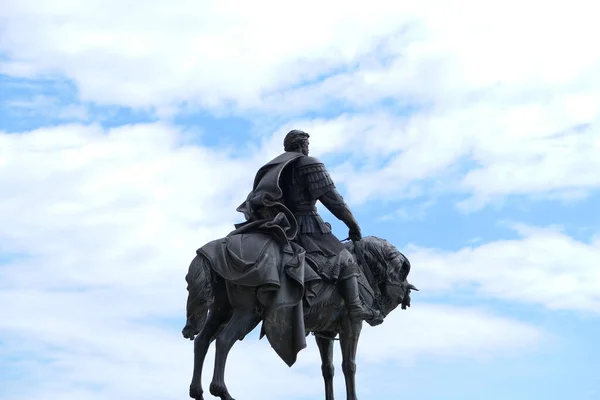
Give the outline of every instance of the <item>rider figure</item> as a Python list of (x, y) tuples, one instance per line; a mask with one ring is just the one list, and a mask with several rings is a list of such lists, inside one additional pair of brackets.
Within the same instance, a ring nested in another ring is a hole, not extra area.
[(294, 215), (298, 223), (298, 234), (293, 240), (304, 248), (308, 259), (314, 263), (320, 275), (336, 284), (345, 302), (350, 318), (366, 320), (370, 325), (379, 325), (383, 320), (381, 313), (366, 306), (360, 298), (357, 279), (360, 274), (358, 266), (352, 255), (334, 235), (329, 224), (324, 222), (317, 212), (316, 205), (318, 199), (334, 216), (346, 224), (349, 229), (349, 239), (356, 241), (361, 240), (361, 230), (355, 218), (335, 186), (323, 163), (317, 159), (309, 156), (309, 134), (300, 130), (291, 130), (284, 139), (284, 152), (295, 152), (303, 154), (284, 169), (279, 180), (279, 184), (283, 192), (283, 203)]

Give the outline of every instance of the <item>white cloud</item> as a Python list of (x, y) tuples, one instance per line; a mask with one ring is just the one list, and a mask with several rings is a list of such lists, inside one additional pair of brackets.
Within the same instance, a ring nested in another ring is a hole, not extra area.
[[(216, 233), (226, 234), (236, 217), (235, 207), (246, 197), (248, 186), (236, 184), (251, 182), (254, 173), (252, 160), (232, 161), (226, 154), (199, 147), (180, 145), (180, 133), (169, 126), (149, 124), (119, 127), (105, 133), (99, 127), (74, 125), (41, 129), (24, 135), (0, 135), (2, 154), (0, 168), (0, 186), (3, 190), (0, 199), (1, 241), (13, 249), (28, 249), (38, 256), (55, 260), (48, 268), (59, 268), (74, 282), (103, 283), (134, 276), (163, 264), (184, 264), (198, 244)], [(126, 253), (147, 259), (148, 264), (127, 265)], [(155, 247), (157, 242), (174, 249), (174, 260), (164, 258), (166, 253)], [(103, 262), (93, 262), (89, 259), (102, 256)]]
[(432, 0), (413, 5), (376, 0), (367, 4), (313, 1), (292, 5), (266, 0), (246, 4), (238, 1), (179, 2), (176, 8), (166, 1), (156, 1), (150, 8), (144, 3), (131, 1), (126, 5), (137, 12), (123, 12), (124, 3), (115, 1), (87, 2), (85, 7), (71, 0), (58, 5), (42, 6), (34, 2), (10, 0), (4, 6), (5, 31), (0, 46), (13, 57), (2, 66), (6, 73), (29, 76), (35, 74), (62, 74), (76, 80), (84, 99), (105, 103), (145, 107), (183, 101), (196, 101), (205, 106), (217, 106), (230, 99), (243, 107), (261, 107), (264, 100), (272, 107), (311, 106), (304, 96), (285, 95), (286, 102), (268, 102), (269, 95), (325, 75), (333, 75), (327, 83), (313, 86), (319, 95), (309, 95), (316, 103), (322, 95), (362, 103), (386, 97), (425, 100), (455, 99), (473, 91), (498, 84), (549, 89), (546, 85), (571, 85), (573, 79), (594, 71), (599, 54), (585, 44), (598, 30), (585, 1), (558, 2), (542, 5), (536, 1), (497, 1), (484, 3), (467, 0), (450, 3)]
[(150, 8), (143, 2), (129, 2), (126, 7), (137, 12), (123, 12), (124, 3), (115, 1), (86, 3), (86, 8), (73, 1), (62, 2), (61, 6), (41, 7), (33, 2), (10, 1), (4, 6), (6, 27), (0, 47), (12, 55), (12, 60), (4, 64), (3, 70), (11, 74), (24, 75), (55, 73), (65, 75), (76, 80), (84, 99), (106, 103), (145, 107), (183, 101), (197, 101), (204, 106), (221, 106), (223, 101), (233, 100), (245, 107), (258, 105), (263, 94), (315, 77), (332, 69), (352, 62), (361, 54), (367, 52), (376, 38), (394, 33), (407, 17), (403, 6), (387, 6), (385, 2), (351, 7), (341, 2), (306, 2), (294, 5), (265, 0), (250, 4), (237, 1), (178, 2), (177, 7), (166, 1), (154, 2)]
[[(408, 312), (395, 312), (388, 317), (381, 329), (369, 329), (365, 331), (361, 345), (361, 354), (366, 361), (375, 364), (393, 361), (402, 364), (406, 362), (413, 365), (420, 358), (463, 358), (480, 360), (513, 355), (521, 351), (531, 351), (547, 341), (549, 337), (538, 329), (526, 323), (492, 315), (487, 310), (425, 304), (418, 302), (418, 294), (414, 296), (415, 304)], [(416, 264), (415, 270), (421, 266)]]
[(388, 112), (346, 114), (330, 119), (306, 119), (287, 124), (285, 128), (300, 127), (311, 133), (312, 152), (319, 157), (344, 153), (349, 157), (346, 162), (331, 169), (336, 182), (345, 184), (351, 203), (356, 204), (381, 199), (411, 198), (424, 196), (435, 197), (441, 194), (460, 194), (467, 197), (460, 205), (465, 209), (472, 210), (509, 195), (527, 195), (534, 199), (545, 198), (581, 199), (600, 185), (598, 153), (600, 149), (600, 92), (594, 101), (597, 106), (592, 113), (582, 113), (580, 109), (566, 107), (570, 98), (560, 99), (537, 103), (502, 105), (491, 101), (467, 105), (462, 109), (433, 109), (406, 116), (398, 116)]
[[(3, 265), (0, 295), (0, 332), (9, 345), (6, 360), (27, 353), (27, 365), (8, 366), (25, 368), (26, 375), (38, 377), (36, 385), (14, 383), (24, 396), (43, 396), (51, 399), (150, 398), (185, 398), (191, 374), (192, 346), (179, 335), (184, 320), (185, 292), (184, 274), (196, 247), (229, 231), (235, 219), (235, 208), (243, 199), (259, 162), (253, 158), (231, 158), (229, 154), (189, 144), (177, 129), (160, 123), (125, 126), (106, 131), (96, 126), (67, 125), (14, 135), (0, 134), (0, 241), (3, 249), (24, 255)], [(366, 328), (360, 351), (361, 361), (373, 363), (382, 350), (381, 343), (392, 343), (402, 330), (403, 341), (394, 345), (400, 359), (425, 355), (439, 357), (478, 357), (482, 354), (496, 356), (544, 342), (544, 333), (531, 326), (480, 311), (420, 304), (416, 298), (414, 307), (406, 312), (397, 311), (384, 325), (376, 329)], [(308, 383), (320, 374), (318, 356), (313, 343), (295, 368), (287, 369), (265, 342), (245, 341), (234, 347), (227, 372), (232, 393), (245, 393), (247, 398), (275, 399), (294, 390), (298, 397), (321, 394), (321, 386)], [(267, 396), (258, 393), (258, 386), (275, 384)], [(210, 379), (212, 360), (207, 360), (205, 383)], [(159, 320), (175, 321), (164, 328), (159, 328)], [(414, 261), (414, 270), (417, 275), (423, 261)], [(468, 330), (451, 329), (466, 321)], [(370, 391), (368, 382), (361, 390)]]
[(523, 238), (510, 240), (497, 240), (474, 247), (466, 247), (457, 251), (444, 251), (415, 247), (406, 252), (412, 263), (420, 267), (414, 269), (414, 282), (424, 282), (419, 288), (426, 292), (437, 292), (450, 293), (463, 289), (472, 290), (479, 296), (506, 300), (543, 306), (553, 310), (567, 310), (600, 313), (600, 242), (597, 237), (589, 243), (576, 240), (553, 227), (544, 228), (521, 225), (513, 226)]
[[(436, 191), (457, 191), (471, 195), (461, 206), (469, 211), (511, 194), (580, 198), (599, 186), (597, 153), (599, 148), (600, 54), (589, 38), (600, 36), (588, 0), (557, 1), (550, 4), (533, 1), (423, 1), (416, 4), (382, 1), (365, 3), (307, 2), (292, 5), (266, 0), (250, 3), (227, 1), (178, 2), (177, 8), (167, 1), (121, 3), (116, 1), (86, 2), (85, 8), (73, 0), (45, 6), (29, 0), (4, 1), (0, 49), (11, 56), (0, 63), (1, 72), (24, 77), (56, 75), (74, 79), (82, 100), (157, 110), (162, 117), (174, 113), (182, 103), (188, 111), (198, 106), (217, 112), (260, 111), (294, 117), (326, 108), (331, 102), (359, 108), (362, 116), (307, 122), (304, 128), (313, 131), (313, 141), (325, 154), (349, 143), (363, 144), (356, 149), (367, 153), (370, 163), (348, 185), (351, 202), (363, 202), (379, 196), (395, 198), (429, 193), (432, 182)], [(402, 117), (386, 115), (379, 107), (384, 98), (406, 109)], [(354, 176), (356, 171), (348, 165), (338, 175)], [(384, 167), (377, 162), (383, 153), (390, 158)], [(464, 160), (478, 167), (465, 171)], [(124, 6), (136, 11), (123, 13)]]

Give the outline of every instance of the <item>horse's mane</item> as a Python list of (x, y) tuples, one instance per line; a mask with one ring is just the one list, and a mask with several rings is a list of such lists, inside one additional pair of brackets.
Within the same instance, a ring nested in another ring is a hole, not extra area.
[[(400, 282), (405, 280), (410, 270), (410, 262), (396, 247), (386, 240), (375, 236), (367, 236), (361, 240), (363, 255), (368, 266), (371, 270), (377, 283), (388, 282)], [(351, 252), (355, 252), (355, 246), (353, 242), (346, 242), (345, 245)], [(397, 258), (399, 262), (391, 263), (389, 262)]]
[(363, 238), (360, 242), (356, 243), (350, 242), (345, 243), (346, 248), (355, 255), (359, 264), (362, 264), (363, 270), (374, 291), (377, 307), (386, 315), (399, 304), (394, 304), (395, 300), (389, 297), (387, 288), (391, 286), (398, 287), (402, 287), (405, 292), (402, 302), (402, 308), (410, 307), (410, 293), (411, 287), (416, 288), (408, 283), (407, 278), (410, 271), (410, 262), (397, 248), (386, 240), (375, 236), (369, 236)]

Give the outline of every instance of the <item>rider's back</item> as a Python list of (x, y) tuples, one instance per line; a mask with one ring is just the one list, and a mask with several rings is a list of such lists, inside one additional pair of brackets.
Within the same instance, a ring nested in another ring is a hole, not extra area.
[(323, 163), (315, 157), (305, 156), (301, 156), (287, 167), (283, 171), (280, 178), (280, 186), (283, 192), (283, 199), (284, 203), (295, 216), (298, 222), (300, 234), (325, 233), (330, 233), (331, 229), (330, 225), (324, 222), (317, 212), (316, 203), (321, 195), (334, 187), (333, 182), (327, 172)]

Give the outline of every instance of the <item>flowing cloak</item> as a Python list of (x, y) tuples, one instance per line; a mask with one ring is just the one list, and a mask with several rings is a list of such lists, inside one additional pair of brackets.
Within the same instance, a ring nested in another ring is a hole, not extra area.
[(294, 364), (300, 351), (306, 347), (303, 304), (303, 300), (309, 305), (315, 294), (310, 285), (321, 279), (305, 261), (305, 249), (292, 241), (298, 233), (298, 224), (293, 214), (283, 203), (283, 193), (278, 181), (285, 167), (302, 155), (301, 153), (285, 152), (260, 168), (256, 175), (252, 190), (244, 203), (236, 209), (246, 217), (246, 222), (234, 225), (236, 229), (224, 238), (210, 242), (197, 251), (210, 259), (214, 271), (226, 280), (227, 284), (256, 287), (259, 297), (268, 292), (275, 293), (264, 313), (261, 336), (266, 335), (272, 347), (284, 362), (290, 367)]
[(239, 229), (245, 227), (249, 224), (253, 224), (264, 218), (274, 218), (276, 214), (282, 212), (289, 223), (285, 230), (285, 235), (289, 241), (294, 239), (298, 232), (298, 224), (293, 214), (283, 203), (283, 191), (280, 186), (279, 179), (284, 169), (292, 162), (303, 156), (303, 153), (291, 152), (285, 152), (266, 164), (257, 171), (253, 185), (253, 189), (248, 196), (245, 202), (240, 205), (236, 211), (243, 213), (247, 221), (235, 226)]

